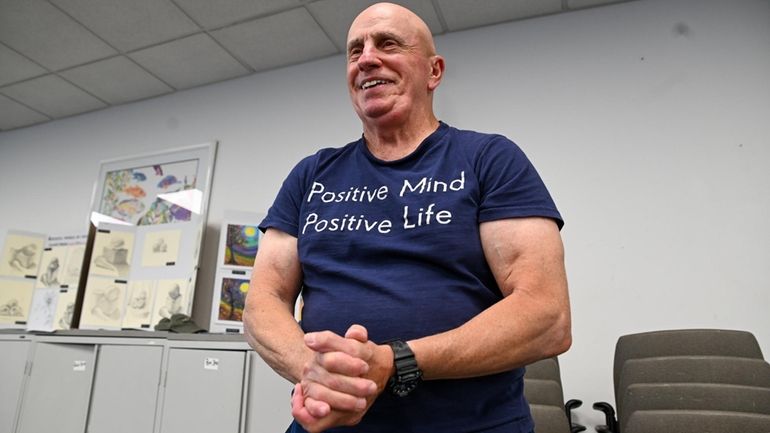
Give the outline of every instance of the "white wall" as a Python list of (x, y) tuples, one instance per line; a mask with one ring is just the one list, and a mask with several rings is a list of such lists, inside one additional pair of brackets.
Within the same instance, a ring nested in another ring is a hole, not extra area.
[[(574, 346), (562, 359), (566, 398), (581, 398), (580, 421), (589, 424), (601, 423), (601, 417), (590, 409), (591, 401), (611, 400), (611, 368), (615, 341), (622, 334), (662, 328), (705, 327), (748, 329), (755, 334), (770, 359), (770, 228), (770, 28), (770, 3), (765, 0), (642, 0), (623, 4), (456, 33), (437, 38), (438, 49), (447, 58), (448, 70), (436, 101), (440, 118), (458, 127), (504, 133), (519, 143), (538, 167), (566, 219), (564, 237), (573, 308)], [(82, 232), (99, 160), (220, 139), (203, 260), (194, 316), (200, 323), (207, 320), (219, 228), (225, 209), (265, 211), (283, 178), (298, 159), (322, 146), (339, 146), (358, 137), (361, 128), (349, 105), (344, 85), (344, 59), (335, 57), (24, 129), (0, 133), (0, 230), (11, 228), (52, 233)]]

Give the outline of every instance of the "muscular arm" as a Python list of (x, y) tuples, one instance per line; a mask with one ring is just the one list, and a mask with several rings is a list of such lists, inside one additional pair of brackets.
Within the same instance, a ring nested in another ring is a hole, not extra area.
[[(350, 340), (341, 353), (328, 355), (314, 351), (306, 343), (304, 334), (293, 316), (293, 309), (301, 288), (302, 275), (297, 250), (297, 238), (280, 231), (269, 229), (261, 241), (256, 259), (244, 313), (244, 327), (247, 341), (276, 372), (294, 384), (302, 382), (306, 388), (312, 388), (312, 395), (334, 404), (336, 408), (358, 411), (360, 419), (366, 401), (362, 398), (372, 396), (377, 389), (370, 380), (358, 377), (368, 368), (367, 362), (375, 346), (370, 342), (368, 347)], [(307, 377), (314, 378), (313, 383), (333, 383), (340, 391), (332, 391), (325, 387), (312, 386)], [(326, 413), (331, 409), (327, 403), (316, 405), (317, 413)], [(321, 366), (330, 361), (335, 367), (330, 374)], [(350, 335), (366, 342), (365, 330), (362, 336), (354, 332)]]
[(247, 341), (276, 372), (293, 383), (298, 383), (301, 379), (303, 366), (312, 358), (313, 352), (304, 345), (304, 334), (293, 316), (294, 305), (300, 292), (302, 276), (297, 250), (297, 239), (289, 234), (273, 229), (268, 229), (261, 241), (254, 267), (244, 313), (244, 330)]
[(414, 340), (409, 342), (426, 379), (460, 378), (487, 375), (504, 371), (565, 352), (571, 344), (571, 322), (562, 244), (557, 226), (552, 220), (541, 218), (517, 218), (481, 223), (480, 234), (484, 253), (504, 298), (463, 325), (447, 332)]

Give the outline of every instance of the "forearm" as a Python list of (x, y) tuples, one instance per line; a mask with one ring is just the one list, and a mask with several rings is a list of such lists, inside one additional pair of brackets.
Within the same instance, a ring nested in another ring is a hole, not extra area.
[(304, 333), (294, 318), (292, 310), (288, 307), (286, 302), (272, 294), (258, 290), (249, 294), (244, 316), (245, 334), (248, 342), (265, 361), (270, 366), (279, 374), (291, 382), (296, 383), (300, 381), (303, 367), (312, 356), (312, 352), (303, 342)]
[(532, 299), (525, 293), (514, 293), (484, 311), (460, 327), (443, 333), (414, 340), (408, 342), (426, 379), (444, 379), (474, 377), (492, 374), (523, 366), (538, 360), (560, 354), (567, 350), (571, 342), (569, 305), (566, 297), (559, 305), (546, 305), (542, 300)]

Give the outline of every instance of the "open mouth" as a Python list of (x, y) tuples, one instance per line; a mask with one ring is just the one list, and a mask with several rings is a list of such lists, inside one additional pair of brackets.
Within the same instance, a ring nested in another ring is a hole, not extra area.
[(366, 90), (383, 84), (388, 84), (389, 82), (390, 81), (376, 79), (378, 80), (371, 80), (363, 82), (360, 87), (362, 90)]

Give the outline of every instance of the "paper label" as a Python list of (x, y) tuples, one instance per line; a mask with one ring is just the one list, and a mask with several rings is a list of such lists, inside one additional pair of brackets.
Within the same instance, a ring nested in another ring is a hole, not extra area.
[(84, 360), (75, 360), (73, 364), (73, 371), (82, 372), (86, 371), (86, 361)]
[(211, 370), (218, 370), (219, 368), (219, 359), (217, 358), (204, 358), (204, 369)]

